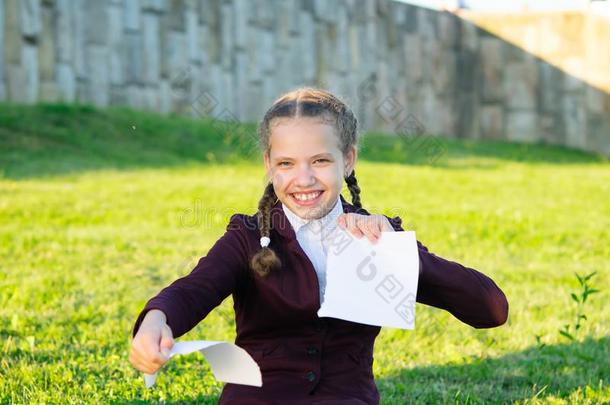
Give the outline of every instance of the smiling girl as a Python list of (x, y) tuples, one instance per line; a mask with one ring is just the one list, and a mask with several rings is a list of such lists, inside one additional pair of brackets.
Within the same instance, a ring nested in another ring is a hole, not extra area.
[[(236, 344), (248, 351), (261, 368), (263, 387), (225, 384), (219, 404), (378, 404), (380, 400), (372, 372), (374, 342), (381, 328), (333, 318), (318, 318), (317, 312), (324, 297), (326, 274), (325, 261), (330, 242), (326, 236), (329, 229), (339, 225), (357, 238), (366, 237), (373, 243), (386, 231), (402, 231), (401, 219), (369, 214), (361, 205), (359, 188), (354, 169), (357, 158), (357, 121), (353, 113), (341, 100), (324, 90), (304, 88), (285, 94), (273, 103), (258, 127), (266, 172), (269, 179), (255, 215), (236, 214), (232, 216), (225, 233), (188, 275), (175, 281), (150, 300), (140, 314), (134, 326), (130, 360), (134, 367), (146, 373), (154, 373), (166, 362), (175, 337), (183, 336), (229, 295), (233, 296), (236, 321)], [(435, 255), (418, 241), (420, 263), (417, 302), (447, 310), (460, 320), (476, 328), (488, 328), (504, 324), (508, 314), (508, 303), (503, 293), (490, 278), (475, 270)], [(340, 194), (344, 180), (351, 195), (351, 205)]]

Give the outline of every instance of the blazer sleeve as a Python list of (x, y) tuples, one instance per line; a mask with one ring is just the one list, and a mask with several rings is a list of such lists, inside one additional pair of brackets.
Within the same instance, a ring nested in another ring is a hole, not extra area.
[[(508, 302), (505, 295), (492, 279), (482, 273), (431, 253), (428, 248), (418, 241), (418, 250), (420, 262), (420, 271), (416, 301), (421, 303), (446, 310), (463, 322), (476, 328), (489, 328), (499, 326), (506, 322), (508, 315)], [(388, 218), (395, 231), (403, 231), (400, 217)]]
[(221, 304), (223, 300), (235, 291), (243, 281), (249, 267), (246, 233), (246, 226), (241, 214), (236, 214), (231, 219), (224, 234), (213, 246), (205, 256), (201, 258), (190, 274), (176, 280), (148, 301), (138, 317), (133, 328), (132, 335), (135, 336), (147, 312), (153, 309), (158, 309), (165, 313), (168, 325), (171, 329), (174, 337), (178, 337), (189, 331), (208, 315), (211, 310)]

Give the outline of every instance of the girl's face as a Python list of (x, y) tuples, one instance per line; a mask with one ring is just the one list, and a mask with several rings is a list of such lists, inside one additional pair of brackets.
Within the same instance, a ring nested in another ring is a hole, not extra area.
[(267, 174), (272, 181), (276, 195), (285, 206), (300, 217), (306, 219), (320, 218), (330, 212), (337, 200), (343, 184), (343, 177), (352, 171), (356, 160), (356, 148), (352, 146), (345, 157), (339, 148), (339, 139), (334, 127), (318, 118), (303, 117), (305, 118), (286, 118), (274, 119), (271, 124), (270, 151), (264, 158)]

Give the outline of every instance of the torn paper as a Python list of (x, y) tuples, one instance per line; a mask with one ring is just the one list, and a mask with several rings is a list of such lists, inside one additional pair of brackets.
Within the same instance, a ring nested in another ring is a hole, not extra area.
[[(169, 357), (180, 355), (189, 354), (198, 351), (202, 353), (208, 362), (213, 373), (216, 379), (223, 382), (255, 386), (262, 387), (262, 381), (261, 373), (258, 365), (244, 349), (232, 343), (219, 341), (185, 341), (175, 343), (170, 352)], [(157, 373), (153, 374), (144, 374), (145, 384), (147, 388), (151, 387), (156, 381)]]
[(319, 317), (331, 317), (370, 325), (391, 327), (405, 329), (415, 329), (415, 307), (419, 270), (419, 258), (416, 239), (414, 231), (383, 232), (377, 243), (373, 245), (365, 236), (359, 239), (338, 227), (333, 231), (332, 242), (327, 253), (326, 280), (324, 299), (318, 313)]

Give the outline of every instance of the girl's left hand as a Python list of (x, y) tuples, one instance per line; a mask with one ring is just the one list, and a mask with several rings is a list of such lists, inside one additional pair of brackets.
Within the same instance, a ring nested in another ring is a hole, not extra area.
[(343, 213), (338, 218), (337, 223), (341, 228), (346, 230), (358, 238), (365, 236), (374, 244), (376, 243), (381, 236), (381, 232), (389, 231), (394, 232), (393, 228), (386, 217), (383, 215), (364, 215), (353, 213)]

